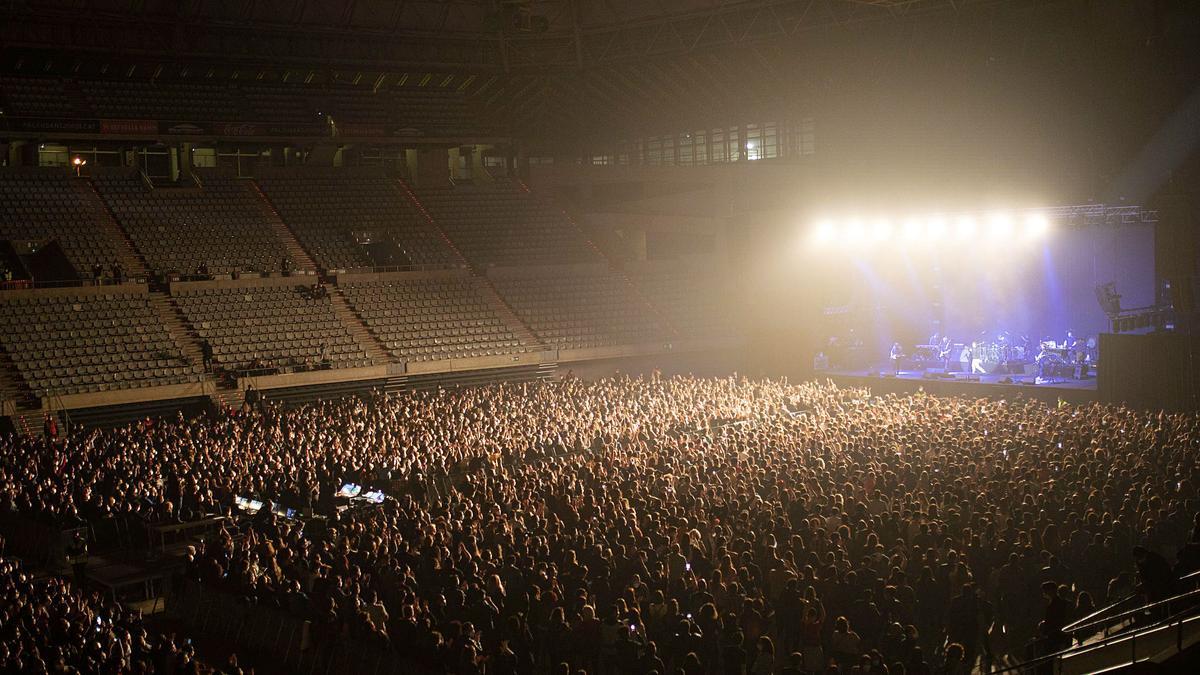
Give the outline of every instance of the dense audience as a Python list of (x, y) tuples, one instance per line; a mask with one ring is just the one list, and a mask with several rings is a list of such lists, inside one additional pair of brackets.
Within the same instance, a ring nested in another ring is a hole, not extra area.
[[(210, 673), (214, 670), (198, 660), (190, 643), (147, 629), (140, 615), (96, 594), (84, 593), (64, 580), (51, 577), (37, 578), (13, 559), (0, 559), (0, 673), (180, 673)], [(235, 666), (222, 672), (241, 672)]]
[[(289, 410), (269, 406), (46, 441), (13, 438), (0, 459), (2, 508), (62, 524), (173, 522), (232, 511), (235, 496), (256, 496), (299, 509), (301, 519), (275, 518), (265, 509), (190, 553), (186, 575), (207, 588), (224, 590), (312, 621), (315, 643), (350, 638), (389, 651), (435, 673), (802, 673), (960, 673), (1003, 656), (1019, 659), (1070, 645), (1066, 625), (1127, 594), (1166, 598), (1183, 573), (1200, 568), (1199, 492), (1200, 418), (1191, 414), (1146, 413), (1114, 406), (911, 396), (872, 397), (866, 390), (750, 379), (619, 378), (431, 391), (320, 403)], [(377, 508), (348, 508), (334, 493), (343, 482), (383, 487), (391, 497)]]

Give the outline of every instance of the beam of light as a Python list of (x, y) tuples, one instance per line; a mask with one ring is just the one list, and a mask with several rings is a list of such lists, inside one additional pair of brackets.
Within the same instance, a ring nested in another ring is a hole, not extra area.
[(1039, 213), (1030, 213), (1025, 218), (1025, 235), (1029, 238), (1039, 238), (1045, 235), (1049, 228), (1049, 220), (1045, 214)]
[(988, 215), (988, 231), (991, 237), (998, 239), (1011, 236), (1013, 229), (1013, 219), (1011, 215), (1006, 212), (995, 212)]

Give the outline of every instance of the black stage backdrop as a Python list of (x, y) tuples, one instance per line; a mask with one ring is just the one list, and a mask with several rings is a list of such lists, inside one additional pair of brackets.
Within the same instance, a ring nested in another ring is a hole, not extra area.
[(1200, 336), (1169, 334), (1137, 335), (1125, 334), (1101, 334), (1100, 341), (1102, 359), (1098, 377), (1099, 394), (1102, 401), (1128, 404), (1137, 408), (1177, 410), (1200, 410)]

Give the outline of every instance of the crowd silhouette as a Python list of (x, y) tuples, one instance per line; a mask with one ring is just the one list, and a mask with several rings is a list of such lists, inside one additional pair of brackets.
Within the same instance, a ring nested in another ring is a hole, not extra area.
[[(474, 674), (618, 674), (961, 673), (1070, 646), (1065, 626), (1124, 596), (1168, 597), (1180, 576), (1200, 568), (1199, 417), (1093, 403), (1085, 405), (913, 395), (877, 397), (862, 389), (747, 378), (620, 377), (412, 392), (316, 403), (285, 410), (266, 402), (217, 415), (154, 421), (114, 431), (88, 431), (55, 439), (9, 438), (0, 457), (0, 509), (61, 527), (86, 525), (98, 540), (112, 521), (134, 526), (228, 515), (221, 533), (187, 553), (186, 581), (311, 621), (314, 643), (349, 638), (387, 651), (426, 672)], [(3, 616), (22, 618), (0, 629), (0, 665), (65, 662), (88, 672), (87, 663), (138, 663), (148, 672), (195, 658), (171, 639), (149, 633), (135, 621), (115, 617), (82, 646), (71, 644), (91, 601), (64, 581), (45, 580), (41, 591), (6, 562)], [(349, 507), (335, 492), (345, 481), (386, 489), (383, 504)], [(239, 514), (233, 504), (242, 495), (297, 509), (298, 518)], [(42, 606), (66, 602), (69, 626), (61, 630)]]

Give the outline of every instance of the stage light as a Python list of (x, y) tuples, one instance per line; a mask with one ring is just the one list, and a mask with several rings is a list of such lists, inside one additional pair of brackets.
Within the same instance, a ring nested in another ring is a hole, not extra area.
[(999, 212), (988, 215), (989, 229), (989, 234), (993, 237), (998, 238), (1010, 236), (1012, 232), (1012, 217), (1007, 213)]
[(882, 242), (890, 239), (892, 235), (892, 223), (886, 218), (875, 221), (872, 231), (873, 240)]
[(823, 244), (831, 242), (836, 238), (836, 227), (832, 221), (824, 220), (818, 223), (814, 230), (814, 238), (816, 242)]
[(920, 220), (914, 217), (910, 217), (905, 220), (903, 226), (903, 232), (904, 238), (914, 242), (919, 239), (923, 233), (923, 228)]
[(863, 223), (859, 220), (855, 219), (850, 221), (845, 228), (844, 241), (850, 244), (860, 243), (865, 239), (866, 233)]
[(976, 224), (974, 217), (967, 215), (961, 215), (956, 220), (956, 234), (959, 239), (966, 239), (975, 234)]
[(926, 229), (927, 238), (931, 241), (938, 241), (945, 236), (947, 229), (945, 219), (941, 216), (932, 216), (927, 220)]
[(1049, 220), (1044, 214), (1038, 213), (1031, 213), (1025, 217), (1025, 233), (1027, 237), (1034, 238), (1039, 237), (1045, 234), (1049, 227)]

